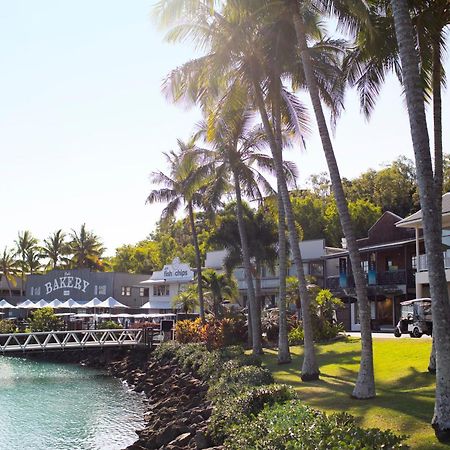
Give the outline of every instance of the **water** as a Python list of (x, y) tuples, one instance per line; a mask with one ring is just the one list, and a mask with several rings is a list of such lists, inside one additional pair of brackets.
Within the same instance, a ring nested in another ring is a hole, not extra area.
[(122, 382), (96, 370), (72, 365), (39, 362), (18, 358), (9, 358), (0, 356), (0, 450), (119, 450), (131, 444), (138, 438), (134, 431), (143, 427), (144, 401), (141, 395), (130, 391)]

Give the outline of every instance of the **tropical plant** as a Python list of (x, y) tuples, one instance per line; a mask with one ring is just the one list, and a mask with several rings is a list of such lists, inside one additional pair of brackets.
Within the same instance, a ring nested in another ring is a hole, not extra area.
[(67, 256), (69, 251), (69, 247), (66, 241), (65, 242), (66, 235), (60, 228), (46, 239), (44, 239), (44, 244), (41, 250), (42, 255), (44, 258), (48, 258), (47, 269), (54, 270), (52, 269), (57, 269), (60, 264), (67, 264), (68, 262)]
[(179, 152), (163, 153), (169, 166), (169, 174), (167, 175), (160, 171), (153, 172), (151, 175), (152, 182), (163, 186), (162, 188), (152, 190), (147, 199), (147, 203), (164, 202), (167, 204), (162, 213), (162, 219), (172, 218), (180, 207), (185, 204), (188, 213), (196, 259), (198, 297), (200, 309), (200, 316), (203, 322), (205, 318), (204, 300), (202, 282), (202, 264), (194, 213), (194, 208), (202, 205), (203, 198), (200, 190), (208, 185), (209, 167), (206, 165), (202, 165), (200, 157), (194, 140), (193, 139), (186, 143), (180, 140), (178, 141)]
[(11, 286), (15, 287), (17, 284), (16, 278), (19, 273), (19, 264), (15, 256), (16, 256), (14, 250), (9, 249), (5, 247), (1, 255), (0, 260), (0, 270), (1, 274), (5, 277), (9, 292), (10, 299), (12, 296), (12, 291)]
[(391, 2), (402, 69), (407, 106), (416, 164), (418, 185), (422, 211), (427, 212), (422, 215), (425, 245), (427, 254), (430, 291), (432, 299), (433, 331), (436, 356), (436, 398), (434, 416), (432, 422), (437, 438), (446, 442), (450, 440), (450, 405), (448, 401), (450, 394), (450, 308), (442, 249), (442, 220), (441, 197), (436, 188), (431, 158), (429, 138), (425, 113), (424, 99), (420, 77), (418, 56), (415, 47), (415, 39), (407, 0), (392, 0)]
[[(25, 276), (26, 272), (30, 270), (29, 263), (28, 255), (30, 252), (33, 256), (36, 253), (38, 242), (36, 238), (32, 236), (31, 232), (27, 230), (18, 233), (18, 238), (15, 242), (16, 246), (16, 254), (19, 258), (18, 259), (18, 264), (21, 270), (21, 288), (23, 292), (26, 291), (25, 287)], [(34, 257), (30, 259), (33, 264)]]
[(221, 318), (223, 315), (223, 308), (222, 303), (225, 301), (235, 302), (238, 296), (238, 288), (236, 280), (233, 277), (226, 273), (219, 273), (212, 269), (208, 269), (202, 272), (202, 280), (205, 299), (209, 304), (215, 318)]
[(62, 325), (62, 320), (55, 315), (53, 308), (49, 307), (44, 307), (37, 310), (31, 313), (30, 322), (30, 329), (32, 332), (57, 331), (61, 329)]
[(86, 268), (98, 270), (102, 270), (104, 266), (102, 259), (104, 248), (99, 237), (92, 232), (86, 229), (86, 225), (82, 224), (79, 232), (72, 229), (70, 236), (71, 240), (69, 243), (71, 258), (71, 265), (75, 268)]
[(186, 314), (190, 312), (193, 312), (198, 304), (198, 290), (192, 286), (190, 286), (185, 289), (181, 291), (173, 298), (172, 305), (175, 309), (180, 309)]

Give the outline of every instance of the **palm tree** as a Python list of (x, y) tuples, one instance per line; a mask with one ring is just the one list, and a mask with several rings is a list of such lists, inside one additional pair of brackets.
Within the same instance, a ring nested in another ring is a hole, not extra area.
[(97, 270), (102, 270), (104, 266), (102, 259), (104, 248), (100, 238), (91, 231), (87, 230), (85, 224), (82, 224), (79, 232), (72, 230), (70, 234), (71, 240), (68, 245), (69, 245), (71, 257), (71, 265), (75, 268), (81, 269), (82, 268), (87, 268)]
[[(182, 17), (184, 23), (173, 28), (168, 37), (172, 40), (178, 40), (191, 36), (210, 51), (207, 55), (187, 63), (171, 73), (166, 82), (166, 89), (174, 100), (189, 99), (200, 104), (207, 114), (211, 99), (219, 95), (222, 99), (226, 97), (242, 102), (242, 87), (246, 93), (244, 99), (255, 105), (260, 114), (272, 154), (285, 210), (291, 246), (298, 275), (304, 314), (305, 347), (302, 371), (302, 380), (317, 380), (319, 373), (314, 348), (311, 318), (309, 312), (309, 299), (295, 224), (289, 193), (283, 171), (283, 163), (280, 149), (276, 143), (265, 101), (262, 84), (264, 76), (264, 46), (261, 46), (258, 24), (253, 13), (245, 10), (240, 3), (227, 4), (220, 13), (211, 9), (210, 5), (203, 1), (185, 2), (166, 0), (159, 4), (157, 11), (161, 23), (169, 23)], [(286, 94), (282, 99), (291, 106), (284, 109), (295, 112), (295, 120), (299, 118), (295, 107)], [(170, 17), (170, 6), (175, 4), (179, 5), (173, 11), (173, 18)], [(285, 90), (278, 89), (278, 96), (281, 97)], [(255, 8), (259, 10), (260, 3), (254, 2)]]
[(18, 263), (20, 267), (21, 271), (21, 290), (22, 296), (26, 290), (25, 287), (25, 273), (29, 270), (27, 253), (32, 252), (37, 248), (38, 242), (36, 238), (32, 236), (31, 232), (27, 230), (18, 233), (18, 238), (15, 242), (16, 246), (16, 255), (19, 256)]
[(194, 208), (202, 204), (202, 196), (201, 189), (208, 184), (209, 166), (202, 164), (194, 139), (186, 143), (178, 139), (179, 153), (172, 151), (164, 154), (169, 165), (169, 176), (160, 171), (154, 172), (151, 175), (152, 182), (164, 186), (163, 188), (152, 190), (147, 198), (146, 202), (151, 204), (157, 202), (168, 202), (162, 213), (162, 219), (166, 220), (174, 216), (180, 207), (185, 203), (188, 213), (196, 259), (197, 284), (201, 321), (205, 320), (204, 300), (202, 282), (202, 265), (194, 214)]
[(189, 287), (188, 288), (179, 292), (176, 297), (174, 297), (172, 304), (176, 309), (180, 309), (186, 314), (193, 312), (198, 304), (198, 293), (197, 289), (194, 290)]
[(427, 255), (430, 290), (432, 299), (433, 331), (436, 354), (436, 398), (434, 414), (432, 422), (437, 438), (443, 441), (450, 441), (450, 404), (448, 400), (450, 396), (450, 308), (441, 242), (442, 234), (441, 197), (436, 195), (425, 112), (424, 101), (419, 69), (419, 62), (415, 47), (415, 39), (407, 0), (393, 0), (391, 1), (400, 56), (412, 139), (416, 163), (418, 185), (422, 211), (427, 212), (423, 214), (424, 239)]
[(59, 264), (62, 263), (67, 262), (66, 256), (69, 250), (68, 245), (65, 240), (66, 234), (60, 229), (53, 233), (48, 238), (44, 240), (44, 245), (42, 248), (42, 256), (49, 259), (47, 266), (51, 270), (57, 269)]
[(26, 255), (26, 263), (30, 274), (36, 273), (41, 267), (41, 263), (40, 261), (42, 257), (41, 250), (39, 247), (32, 247), (27, 250)]
[(209, 302), (214, 315), (217, 319), (223, 316), (223, 308), (222, 303), (225, 301), (235, 301), (238, 295), (238, 288), (236, 280), (233, 277), (226, 273), (219, 273), (211, 269), (209, 269), (204, 271), (202, 275), (203, 279), (204, 296)]
[(5, 278), (7, 283), (10, 299), (12, 296), (12, 292), (11, 285), (15, 287), (17, 284), (16, 278), (19, 272), (19, 265), (18, 261), (15, 257), (16, 255), (14, 250), (9, 249), (5, 247), (1, 255), (0, 260), (0, 270), (2, 274)]

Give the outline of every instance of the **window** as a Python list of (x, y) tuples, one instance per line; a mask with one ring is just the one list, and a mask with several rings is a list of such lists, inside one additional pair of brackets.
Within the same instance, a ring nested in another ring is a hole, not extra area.
[(122, 296), (131, 296), (131, 287), (129, 286), (122, 286)]
[(310, 265), (310, 274), (312, 275), (319, 276), (323, 276), (323, 264), (320, 262), (311, 262)]
[(369, 261), (365, 260), (364, 260), (362, 262), (361, 260), (361, 265), (363, 269), (364, 273), (368, 274), (369, 265)]
[(98, 286), (98, 294), (101, 295), (106, 295), (106, 285), (102, 285)]
[(411, 259), (411, 265), (412, 269), (417, 270), (417, 256), (412, 256)]
[(160, 285), (158, 286), (154, 286), (153, 289), (153, 295), (156, 296), (169, 296), (170, 294), (170, 290), (168, 285)]
[(149, 295), (149, 288), (145, 288), (141, 287), (139, 290), (139, 293), (140, 297), (148, 297)]

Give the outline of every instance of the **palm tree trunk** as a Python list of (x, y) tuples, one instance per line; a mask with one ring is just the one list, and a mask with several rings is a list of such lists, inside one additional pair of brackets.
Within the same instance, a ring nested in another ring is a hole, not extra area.
[(283, 170), (283, 163), (281, 151), (276, 142), (264, 103), (264, 99), (261, 87), (256, 78), (253, 82), (255, 93), (255, 98), (269, 142), (275, 165), (277, 178), (277, 182), (279, 186), (284, 208), (289, 234), (289, 239), (299, 282), (299, 292), (303, 311), (304, 347), (304, 355), (301, 374), (302, 381), (310, 381), (319, 379), (319, 371), (316, 358), (314, 346), (309, 294), (308, 292), (299, 243), (291, 202)]
[(441, 197), (437, 196), (434, 182), (428, 134), (422, 88), (420, 79), (418, 58), (414, 43), (414, 35), (407, 0), (391, 0), (394, 18), (395, 28), (399, 49), (413, 145), (415, 155), (417, 179), (423, 217), (424, 240), (427, 254), (429, 283), (432, 302), (433, 331), (436, 353), (436, 399), (432, 425), (439, 440), (450, 441), (450, 308), (442, 249), (442, 220)]
[(258, 320), (261, 321), (261, 317), (263, 306), (263, 299), (262, 292), (261, 275), (262, 267), (260, 262), (256, 259), (255, 264), (255, 295), (257, 307), (258, 315)]
[(189, 202), (188, 205), (189, 217), (191, 228), (193, 243), (195, 251), (196, 260), (197, 278), (197, 285), (199, 300), (200, 313), (200, 317), (203, 323), (205, 320), (205, 316), (204, 301), (202, 281), (202, 269), (200, 249), (199, 250), (198, 239), (195, 224), (192, 202)]
[(306, 82), (312, 103), (329, 171), (334, 194), (344, 235), (347, 241), (347, 246), (354, 276), (356, 293), (358, 301), (361, 332), (361, 358), (360, 367), (357, 379), (352, 395), (356, 398), (363, 399), (375, 397), (375, 389), (371, 327), (370, 304), (367, 295), (366, 279), (361, 264), (360, 256), (353, 225), (350, 216), (336, 159), (330, 137), (309, 55), (302, 17), (297, 8), (294, 8), (294, 23), (300, 50)]
[(433, 68), (432, 79), (433, 101), (433, 114), (434, 136), (434, 178), (436, 190), (436, 194), (439, 198), (442, 196), (443, 184), (443, 155), (442, 132), (442, 99), (441, 88), (442, 78), (441, 55), (441, 50), (440, 33), (433, 40)]
[[(250, 254), (248, 244), (244, 221), (242, 202), (241, 190), (239, 182), (239, 177), (236, 169), (234, 167), (233, 171), (236, 199), (236, 211), (239, 233), (241, 242), (243, 263), (247, 285), (247, 289), (249, 308), (249, 325), (251, 323), (252, 351), (254, 355), (259, 355), (263, 353), (262, 347), (261, 330), (261, 325), (257, 309), (257, 305), (251, 270)], [(250, 326), (249, 328), (249, 335), (250, 333)]]
[(279, 246), (278, 253), (279, 275), (279, 296), (278, 300), (279, 316), (278, 356), (277, 357), (278, 364), (283, 364), (291, 362), (291, 358), (288, 339), (288, 329), (286, 307), (286, 286), (287, 264), (286, 227), (283, 203), (280, 195), (277, 193), (278, 213), (278, 232)]

